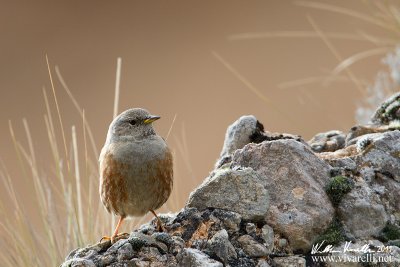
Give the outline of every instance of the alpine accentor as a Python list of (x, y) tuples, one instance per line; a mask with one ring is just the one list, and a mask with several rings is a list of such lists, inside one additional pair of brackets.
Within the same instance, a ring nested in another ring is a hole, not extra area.
[(113, 213), (119, 216), (119, 221), (113, 234), (110, 239), (113, 243), (117, 238), (119, 229), (123, 220), (128, 216), (144, 216), (148, 211), (152, 212), (157, 219), (158, 229), (162, 228), (162, 223), (154, 211), (162, 206), (168, 199), (172, 190), (173, 182), (173, 162), (172, 155), (163, 138), (157, 135), (151, 123), (161, 117), (152, 115), (146, 110), (139, 108), (133, 108), (125, 111), (115, 118), (110, 125), (108, 132), (106, 141), (99, 158), (100, 164), (100, 186), (99, 190), (102, 202), (108, 211)]

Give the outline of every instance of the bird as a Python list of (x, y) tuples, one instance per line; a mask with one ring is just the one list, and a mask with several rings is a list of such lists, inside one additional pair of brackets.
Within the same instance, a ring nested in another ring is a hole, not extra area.
[(163, 232), (163, 224), (155, 212), (159, 208), (169, 199), (173, 186), (173, 159), (172, 154), (165, 140), (157, 134), (152, 123), (160, 118), (160, 116), (152, 115), (146, 109), (138, 108), (131, 108), (118, 115), (110, 124), (105, 143), (99, 156), (100, 176), (99, 194), (102, 202), (108, 212), (120, 216), (114, 232), (111, 237), (105, 236), (100, 241), (104, 239), (109, 240), (113, 243), (127, 235), (118, 233), (124, 218), (143, 216), (150, 211), (156, 217), (158, 230)]

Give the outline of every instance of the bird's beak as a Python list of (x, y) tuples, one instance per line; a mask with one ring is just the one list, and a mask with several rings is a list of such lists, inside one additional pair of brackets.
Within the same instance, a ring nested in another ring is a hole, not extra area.
[(144, 124), (148, 124), (153, 122), (161, 118), (160, 116), (152, 115), (148, 117), (148, 118), (144, 120)]

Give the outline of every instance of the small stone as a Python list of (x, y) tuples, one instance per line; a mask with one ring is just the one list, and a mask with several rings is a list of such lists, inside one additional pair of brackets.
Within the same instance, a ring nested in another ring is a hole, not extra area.
[(107, 254), (99, 255), (97, 255), (95, 259), (92, 260), (95, 262), (96, 266), (107, 266), (113, 262), (115, 262), (117, 260), (116, 255), (115, 253), (109, 254), (108, 252)]
[(251, 115), (241, 117), (228, 127), (226, 132), (225, 137), (223, 148), (221, 152), (220, 159), (216, 164), (216, 167), (220, 167), (225, 164), (229, 162), (230, 156), (235, 150), (243, 148), (248, 143), (252, 142), (251, 136), (258, 132), (263, 132), (263, 127), (261, 123), (259, 123), (255, 116)]
[(118, 249), (117, 256), (118, 261), (129, 260), (133, 258), (135, 254), (135, 252), (134, 252), (131, 244), (130, 243), (126, 243), (123, 245)]
[(340, 131), (328, 131), (330, 132), (320, 133), (316, 135), (309, 141), (308, 142), (313, 151), (318, 153), (323, 152), (332, 152), (337, 150), (343, 148), (345, 144), (346, 134)]
[(67, 255), (68, 256), (64, 259), (67, 261), (70, 259), (74, 258), (76, 253), (79, 251), (79, 248), (77, 248), (73, 250)]
[(62, 267), (96, 267), (96, 266), (93, 261), (86, 259), (78, 258), (74, 258), (76, 259), (71, 259), (65, 262), (60, 266)]
[(168, 252), (168, 248), (167, 245), (161, 242), (157, 242), (159, 241), (155, 242), (155, 247), (157, 247), (160, 252), (160, 253), (164, 254)]
[(259, 259), (258, 264), (257, 262), (257, 267), (271, 267), (269, 263), (264, 259)]
[(238, 241), (241, 245), (245, 253), (250, 257), (263, 257), (268, 255), (268, 251), (266, 247), (259, 243), (254, 240), (251, 236), (247, 235), (244, 235), (240, 237), (239, 236)]
[(278, 246), (281, 248), (283, 248), (287, 246), (288, 245), (288, 241), (286, 239), (282, 238), (278, 240)]
[(149, 246), (156, 247), (160, 252), (164, 254), (168, 252), (168, 247), (164, 243), (156, 241), (152, 236), (150, 236), (143, 234), (139, 232), (133, 232), (128, 239), (128, 241), (132, 246), (133, 250), (139, 251), (143, 246)]
[(306, 261), (304, 258), (297, 256), (291, 256), (287, 257), (276, 257), (273, 259), (273, 263), (274, 261), (276, 267), (306, 267)]
[(250, 235), (255, 235), (256, 231), (256, 225), (252, 223), (247, 223), (246, 226), (246, 233)]
[(120, 261), (122, 262), (118, 262), (112, 263), (106, 267), (132, 267), (134, 266), (132, 262), (128, 261)]
[(173, 242), (173, 246), (171, 248), (171, 252), (173, 255), (177, 255), (185, 246), (185, 241), (180, 237), (176, 236), (172, 236)]
[(155, 232), (157, 233), (153, 233), (152, 236), (155, 240), (163, 243), (169, 247), (174, 243), (172, 242), (174, 242), (172, 238), (169, 234), (162, 232)]
[(146, 242), (142, 239), (136, 236), (134, 236), (129, 238), (129, 242), (134, 250), (138, 251), (139, 250), (144, 246), (146, 245)]
[(212, 259), (206, 254), (199, 250), (190, 248), (185, 248), (182, 252), (177, 255), (178, 267), (223, 267), (222, 263)]
[(224, 228), (231, 234), (231, 233), (238, 232), (240, 228), (240, 225), (242, 218), (240, 214), (235, 212), (224, 210), (219, 209), (215, 209), (211, 214), (211, 218), (214, 217), (218, 218), (222, 223)]
[(150, 267), (150, 263), (149, 261), (145, 261), (140, 259), (132, 259), (130, 262), (130, 264), (133, 264), (128, 266), (139, 267)]
[(397, 92), (384, 101), (377, 109), (373, 115), (370, 121), (376, 124), (388, 124), (392, 121), (400, 119), (398, 111), (400, 106), (400, 92)]
[(117, 251), (117, 250), (125, 244), (129, 242), (128, 241), (127, 239), (123, 239), (119, 240), (112, 245), (107, 251), (107, 253), (113, 253)]
[(161, 255), (160, 251), (155, 247), (149, 247), (148, 250), (148, 255), (151, 259), (152, 257), (155, 258), (159, 258)]
[(132, 246), (135, 250), (135, 246), (132, 242), (133, 239), (137, 239), (146, 246), (150, 246), (150, 245), (155, 243), (156, 242), (155, 239), (150, 236), (143, 234), (139, 232), (133, 232), (128, 239), (128, 242), (132, 244)]
[(149, 235), (153, 234), (155, 232), (155, 228), (152, 224), (148, 223), (146, 224), (141, 225), (139, 229), (138, 230), (139, 232), (144, 234)]
[(268, 253), (272, 253), (274, 246), (274, 233), (273, 228), (266, 224), (262, 227), (261, 232), (261, 237), (262, 237), (264, 241), (264, 245), (265, 245), (268, 251)]
[(223, 229), (214, 234), (214, 235), (208, 242), (206, 247), (210, 250), (212, 254), (216, 255), (224, 264), (227, 264), (228, 260), (232, 258), (237, 258), (237, 255), (235, 249), (229, 240), (227, 230)]

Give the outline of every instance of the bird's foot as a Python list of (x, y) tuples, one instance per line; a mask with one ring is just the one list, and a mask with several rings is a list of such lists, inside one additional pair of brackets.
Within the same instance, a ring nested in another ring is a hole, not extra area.
[(161, 220), (154, 211), (155, 210), (150, 210), (150, 212), (152, 212), (155, 217), (157, 222), (156, 223), (157, 227), (157, 231), (160, 232), (165, 232), (165, 230), (166, 230), (162, 221)]
[(165, 228), (162, 223), (160, 224), (161, 223), (157, 223), (157, 231), (160, 232), (165, 232)]
[(128, 238), (130, 234), (128, 233), (119, 233), (121, 234), (114, 235), (110, 237), (108, 236), (104, 236), (100, 239), (99, 243), (100, 243), (104, 240), (107, 241), (111, 241), (111, 244), (113, 244), (119, 240), (123, 239), (127, 239)]

